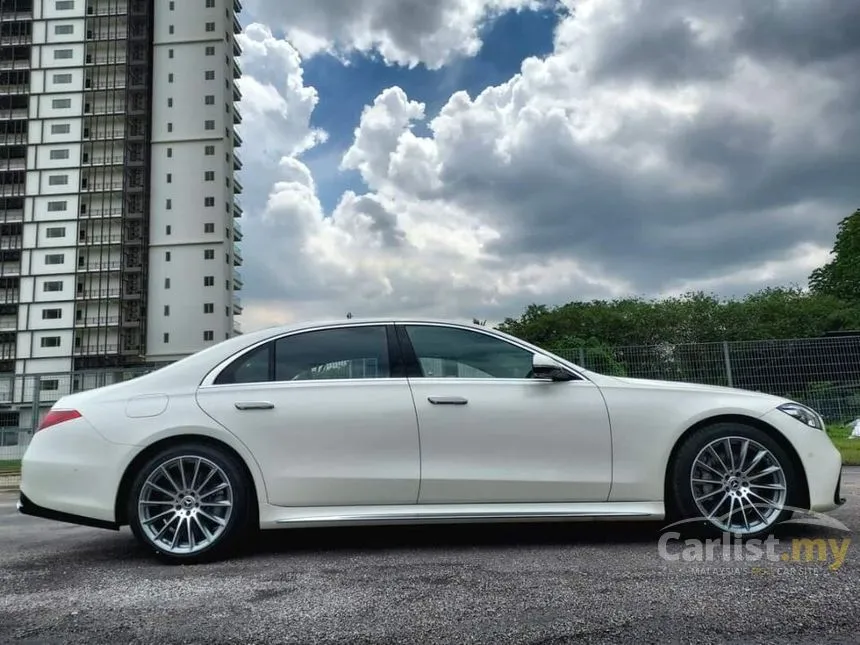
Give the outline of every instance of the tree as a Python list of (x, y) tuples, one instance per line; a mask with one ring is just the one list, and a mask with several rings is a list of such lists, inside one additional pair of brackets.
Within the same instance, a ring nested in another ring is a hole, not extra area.
[(835, 243), (832, 250), (832, 260), (824, 266), (813, 271), (809, 279), (810, 288), (814, 293), (829, 295), (850, 302), (860, 302), (860, 208), (851, 215), (842, 220), (839, 225)]

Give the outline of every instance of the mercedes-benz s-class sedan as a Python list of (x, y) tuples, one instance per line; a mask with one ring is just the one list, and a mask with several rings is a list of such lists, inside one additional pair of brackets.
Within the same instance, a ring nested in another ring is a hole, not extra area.
[(594, 373), (511, 336), (479, 326), (436, 321), (383, 319), (290, 325), (234, 337), (144, 377), (61, 398), (44, 417), (23, 458), (19, 512), (110, 530), (129, 525), (135, 537), (167, 562), (191, 562), (230, 557), (250, 530), (303, 526), (480, 521), (687, 519), (714, 531), (743, 536), (760, 536), (801, 508), (824, 513), (840, 505), (841, 458), (816, 411), (783, 398), (737, 389), (616, 377)]

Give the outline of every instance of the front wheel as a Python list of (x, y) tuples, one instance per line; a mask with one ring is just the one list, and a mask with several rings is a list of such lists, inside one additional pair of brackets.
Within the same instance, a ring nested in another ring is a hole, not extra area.
[(688, 438), (680, 448), (674, 463), (672, 478), (674, 498), (682, 519), (691, 524), (706, 528), (710, 533), (721, 532), (744, 538), (761, 536), (792, 516), (792, 505), (797, 497), (799, 478), (792, 460), (786, 452), (769, 434), (758, 428), (736, 423), (719, 423), (701, 429)]
[(248, 527), (251, 501), (249, 485), (240, 465), (233, 456), (218, 448), (204, 444), (190, 443), (166, 448), (148, 460), (138, 472), (131, 488), (127, 509), (130, 527), (136, 538), (168, 563), (193, 563), (213, 560), (231, 555), (237, 548)]

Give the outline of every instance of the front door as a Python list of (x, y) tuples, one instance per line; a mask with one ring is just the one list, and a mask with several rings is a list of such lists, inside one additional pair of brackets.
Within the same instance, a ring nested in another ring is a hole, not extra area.
[(247, 444), (262, 469), (270, 504), (281, 506), (311, 506), (413, 504), (417, 501), (420, 465), (416, 414), (406, 378), (392, 378), (388, 346), (388, 327), (384, 325), (352, 326), (294, 333), (268, 343), (235, 360), (211, 385), (200, 388), (197, 400), (204, 411)]
[(611, 437), (607, 408), (597, 387), (586, 379), (563, 382), (551, 382), (531, 378), (533, 352), (485, 332), (453, 326), (404, 323), (399, 332), (402, 346), (419, 366), (418, 375), (409, 378), (418, 415), (421, 444), (421, 503), (585, 502), (606, 501), (611, 483)]

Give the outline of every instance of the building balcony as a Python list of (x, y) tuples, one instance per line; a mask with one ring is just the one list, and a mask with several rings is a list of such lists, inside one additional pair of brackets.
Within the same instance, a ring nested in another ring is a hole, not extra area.
[(28, 119), (29, 115), (29, 108), (18, 108), (16, 109), (0, 109), (0, 120), (15, 120)]
[(236, 125), (241, 125), (243, 121), (242, 115), (238, 109), (239, 108), (234, 108), (233, 111), (233, 124)]
[(243, 190), (243, 186), (240, 181), (236, 178), (234, 176), (233, 181), (233, 191), (234, 195), (242, 194)]
[(0, 85), (0, 95), (22, 95), (29, 94), (30, 88), (30, 84), (21, 83), (11, 85)]
[(122, 242), (122, 234), (113, 234), (111, 235), (99, 235), (89, 236), (83, 240), (79, 241), (82, 246), (97, 246), (116, 245)]
[(120, 317), (118, 316), (109, 316), (91, 317), (80, 319), (76, 321), (77, 326), (88, 327), (99, 327), (115, 325), (119, 325)]
[(7, 223), (22, 222), (24, 218), (24, 210), (0, 210), (0, 223)]
[(241, 251), (238, 245), (233, 245), (233, 266), (241, 266), (243, 263), (243, 259)]
[(241, 79), (243, 75), (241, 67), (234, 58), (232, 66), (232, 75), (234, 80)]
[(243, 307), (242, 302), (240, 297), (234, 295), (232, 299), (232, 303), (233, 311), (234, 315), (240, 315), (243, 311)]
[(0, 159), (0, 171), (26, 170), (26, 158), (22, 157), (20, 158), (4, 159)]
[(121, 191), (124, 185), (123, 181), (109, 181), (107, 182), (95, 182), (86, 186), (81, 188), (81, 192), (85, 193), (102, 192), (110, 192)]
[(239, 134), (239, 133), (234, 130), (233, 133), (233, 137), (234, 147), (237, 148), (241, 147), (243, 144), (243, 140)]
[(120, 218), (123, 214), (123, 210), (120, 206), (119, 208), (99, 209), (88, 210), (78, 216), (82, 219), (92, 219), (115, 218)]
[(127, 3), (103, 3), (96, 1), (87, 6), (87, 16), (109, 16), (128, 15), (128, 8)]
[(233, 100), (238, 103), (242, 101), (243, 95), (238, 85), (234, 83), (233, 86)]
[(121, 154), (114, 155), (94, 156), (81, 162), (83, 166), (98, 166), (121, 165), (125, 164), (125, 157)]
[(124, 101), (113, 104), (105, 104), (90, 106), (84, 110), (84, 116), (104, 115), (123, 114), (126, 112), (126, 105)]
[(26, 193), (26, 186), (23, 184), (0, 184), (0, 196), (7, 197), (23, 197)]
[(0, 345), (0, 359), (5, 360), (14, 359), (16, 356), (16, 345), (13, 343), (9, 343)]
[(128, 59), (124, 52), (118, 53), (111, 55), (100, 55), (100, 56), (88, 54), (85, 59), (85, 65), (90, 66), (117, 65), (124, 65)]
[(26, 70), (30, 70), (30, 62), (28, 59), (8, 60), (0, 59), (0, 71)]
[(0, 331), (16, 331), (18, 327), (18, 323), (17, 316), (11, 315), (13, 316), (6, 316), (0, 317)]
[(10, 290), (0, 289), (0, 304), (9, 304), (18, 303), (20, 298), (20, 292), (17, 290)]
[(234, 197), (233, 212), (233, 218), (241, 218), (244, 212), (241, 203), (238, 199)]
[(234, 319), (233, 323), (233, 327), (232, 331), (234, 336), (238, 336), (243, 334), (242, 329), (242, 325), (240, 321)]
[(92, 42), (110, 41), (119, 40), (127, 40), (128, 36), (127, 28), (123, 28), (121, 31), (111, 30), (87, 31), (86, 40)]
[(117, 78), (107, 79), (85, 79), (85, 88), (92, 90), (103, 90), (126, 89), (126, 81), (125, 76), (118, 76)]
[(120, 297), (120, 289), (118, 288), (113, 289), (109, 288), (101, 288), (99, 289), (85, 289), (77, 294), (77, 298), (84, 300), (116, 299)]
[(233, 278), (234, 290), (240, 290), (244, 284), (242, 275), (239, 271), (234, 269), (233, 274)]
[(14, 236), (4, 236), (0, 237), (0, 249), (5, 250), (18, 250), (22, 248), (22, 238), (19, 234)]
[(238, 221), (233, 224), (233, 241), (241, 241), (243, 238), (243, 230), (241, 225)]
[(83, 139), (89, 141), (99, 141), (118, 140), (126, 138), (124, 129), (113, 129), (111, 130), (107, 130), (91, 131), (84, 134)]
[(233, 157), (233, 167), (235, 171), (240, 171), (243, 167), (243, 163), (240, 157), (234, 152)]
[(0, 13), (0, 22), (8, 23), (9, 22), (25, 22), (32, 21), (33, 18), (32, 11), (14, 11), (16, 12)]
[(26, 132), (20, 133), (0, 133), (0, 145), (26, 145), (28, 142), (28, 135)]
[(7, 262), (5, 263), (0, 263), (0, 277), (16, 277), (21, 275), (21, 269), (20, 262)]
[(235, 14), (238, 14), (242, 12), (243, 8), (243, 7), (240, 0), (234, 0), (233, 5), (233, 10)]
[(78, 265), (78, 272), (98, 272), (117, 271), (121, 270), (122, 263), (119, 259), (115, 261), (93, 262)]
[(28, 45), (32, 43), (32, 34), (10, 34), (8, 35), (0, 35), (0, 46), (11, 46)]
[(79, 345), (74, 348), (74, 354), (80, 356), (88, 356), (106, 354), (114, 354), (118, 352), (118, 344), (99, 344), (95, 344)]
[(234, 35), (237, 35), (242, 33), (242, 27), (239, 21), (237, 16), (234, 13), (233, 20), (233, 31)]

